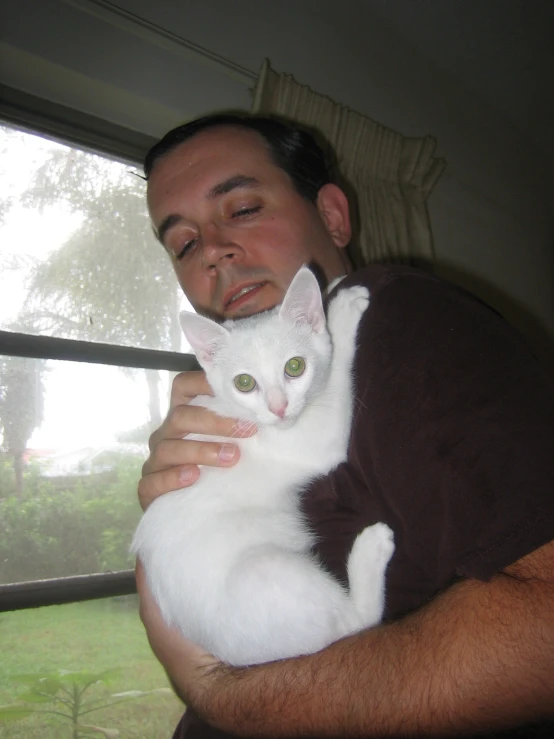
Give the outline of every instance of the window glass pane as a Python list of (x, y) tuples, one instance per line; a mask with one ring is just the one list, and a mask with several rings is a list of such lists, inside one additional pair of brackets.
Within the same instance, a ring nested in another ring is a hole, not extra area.
[(5, 126), (0, 127), (0, 329), (68, 338), (178, 351), (184, 346), (178, 322), (178, 312), (182, 298), (167, 255), (152, 234), (145, 203), (145, 182), (138, 175), (140, 168)]
[(170, 373), (151, 370), (133, 370), (101, 365), (0, 356), (0, 539), (0, 583), (4, 583), (132, 568), (134, 563), (128, 552), (133, 532), (141, 514), (137, 499), (137, 485), (142, 465), (147, 455), (147, 439), (152, 429), (159, 425), (166, 411), (171, 380)]
[[(70, 739), (75, 736), (119, 736), (128, 739), (169, 739), (183, 711), (183, 706), (169, 688), (166, 675), (152, 654), (138, 615), (136, 595), (126, 597), (26, 610), (0, 614), (0, 706), (26, 706), (35, 710), (60, 710), (66, 713), (68, 707), (56, 702), (57, 697), (72, 700), (63, 690), (75, 684), (82, 687), (87, 677), (84, 673), (95, 675), (112, 671), (110, 683), (93, 685), (82, 695), (85, 702), (99, 701), (100, 709), (81, 716), (78, 723), (116, 730), (120, 733), (73, 733), (72, 721), (59, 715), (38, 712), (20, 720), (4, 722), (0, 711), (0, 739)], [(20, 676), (29, 674), (37, 676), (51, 676), (51, 697), (43, 702), (32, 702), (19, 697), (33, 692), (33, 679), (22, 682)], [(128, 691), (156, 691), (125, 700), (112, 707), (102, 707), (121, 699), (111, 696)], [(55, 681), (60, 679), (60, 670), (72, 671), (58, 686)]]

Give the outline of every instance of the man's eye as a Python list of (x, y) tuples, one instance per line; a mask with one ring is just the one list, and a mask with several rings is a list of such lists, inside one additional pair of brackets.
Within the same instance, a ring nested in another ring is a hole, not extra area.
[(181, 260), (197, 243), (197, 237), (185, 243), (181, 250), (177, 253), (175, 257), (177, 260)]
[(232, 213), (232, 218), (238, 218), (247, 216), (252, 215), (260, 211), (262, 207), (261, 205), (248, 208), (243, 208)]

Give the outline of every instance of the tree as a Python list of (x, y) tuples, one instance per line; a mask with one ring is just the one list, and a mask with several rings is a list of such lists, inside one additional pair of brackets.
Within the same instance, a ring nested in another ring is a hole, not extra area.
[[(40, 332), (64, 337), (178, 351), (181, 344), (181, 334), (178, 321), (179, 291), (169, 263), (153, 240), (145, 206), (144, 181), (127, 167), (91, 153), (53, 143), (47, 157), (40, 165), (20, 199), (21, 203), (42, 212), (56, 204), (80, 216), (80, 225), (63, 245), (32, 267), (25, 316)], [(150, 396), (150, 426), (160, 424), (159, 372), (145, 370)]]
[[(4, 154), (11, 148), (13, 143), (17, 141), (21, 134), (13, 128), (5, 126), (0, 126), (0, 135), (3, 142), (3, 155), (0, 159), (0, 179), (5, 182), (8, 174), (7, 159)], [(6, 215), (12, 206), (15, 198), (11, 188), (0, 197), (0, 225), (3, 224)]]
[[(29, 440), (34, 430), (42, 424), (44, 410), (44, 390), (43, 375), (46, 363), (35, 360), (0, 355), (0, 431), (2, 438), (2, 450), (6, 456), (10, 458), (14, 472), (14, 485), (17, 496), (21, 497), (23, 489), (24, 454)], [(0, 159), (0, 176), (5, 187), (0, 200), (0, 227), (4, 224), (6, 216), (17, 201), (17, 189), (14, 185), (13, 178), (14, 173), (9, 170), (7, 153), (21, 141), (22, 133), (8, 127), (0, 127), (0, 131), (4, 144), (3, 155)], [(35, 262), (27, 255), (0, 251), (0, 273), (8, 285), (18, 273), (30, 273)], [(2, 328), (14, 331), (34, 333), (33, 327), (24, 321), (17, 319)], [(0, 487), (0, 497), (7, 492)]]
[(12, 460), (15, 477), (15, 489), (19, 498), (22, 494), (23, 484), (24, 453), (27, 447), (27, 443), (33, 432), (42, 423), (44, 410), (43, 361), (17, 357), (0, 356), (0, 428), (2, 432), (4, 450)]

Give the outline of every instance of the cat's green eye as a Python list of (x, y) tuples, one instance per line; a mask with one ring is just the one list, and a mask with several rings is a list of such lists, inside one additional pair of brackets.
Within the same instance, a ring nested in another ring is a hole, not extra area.
[(234, 382), (235, 386), (239, 391), (244, 392), (249, 392), (253, 390), (256, 386), (256, 381), (251, 375), (247, 374), (240, 374), (234, 378)]
[(293, 377), (297, 377), (303, 374), (305, 367), (305, 361), (300, 357), (293, 357), (286, 363), (285, 368), (285, 372), (288, 376)]

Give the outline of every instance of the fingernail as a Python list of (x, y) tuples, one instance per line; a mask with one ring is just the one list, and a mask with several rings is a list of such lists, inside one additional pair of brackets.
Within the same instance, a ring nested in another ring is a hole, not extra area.
[(228, 462), (232, 461), (235, 456), (236, 452), (236, 446), (229, 444), (223, 444), (220, 449), (218, 459), (221, 462)]
[(182, 469), (179, 474), (179, 478), (180, 482), (185, 483), (190, 481), (192, 477), (192, 471), (191, 469), (187, 467)]

